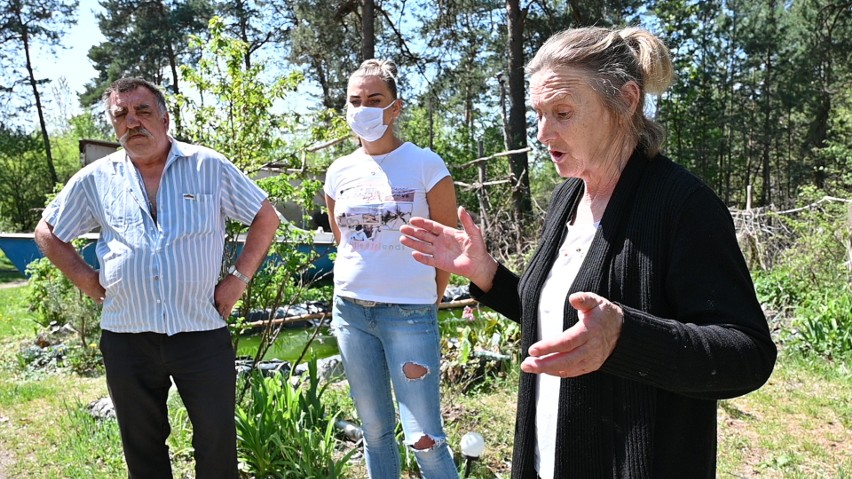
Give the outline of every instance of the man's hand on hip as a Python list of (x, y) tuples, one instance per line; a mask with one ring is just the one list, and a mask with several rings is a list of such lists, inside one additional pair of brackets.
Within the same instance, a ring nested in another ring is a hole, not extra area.
[(223, 319), (227, 319), (230, 315), (235, 304), (242, 295), (246, 288), (247, 284), (233, 275), (228, 275), (217, 284), (214, 293), (214, 304), (219, 314)]

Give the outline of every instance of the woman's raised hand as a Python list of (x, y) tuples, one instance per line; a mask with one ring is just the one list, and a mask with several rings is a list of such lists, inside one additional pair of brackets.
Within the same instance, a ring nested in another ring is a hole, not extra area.
[(402, 235), (399, 242), (413, 250), (412, 255), (418, 262), (455, 274), (467, 277), (483, 291), (489, 291), (498, 265), (487, 251), (481, 232), (470, 215), (463, 207), (459, 207), (458, 213), (463, 229), (457, 229), (420, 217), (412, 217), (408, 224), (400, 228)]

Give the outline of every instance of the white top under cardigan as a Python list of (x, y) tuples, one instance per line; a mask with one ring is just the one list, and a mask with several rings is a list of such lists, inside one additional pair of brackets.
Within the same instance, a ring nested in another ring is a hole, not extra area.
[[(543, 287), (538, 310), (538, 340), (555, 337), (563, 333), (563, 319), (569, 290), (580, 268), (600, 223), (590, 224), (568, 225), (568, 232)], [(554, 479), (555, 452), (556, 432), (560, 382), (561, 378), (546, 374), (539, 374), (536, 379), (536, 450), (535, 465), (540, 479)]]

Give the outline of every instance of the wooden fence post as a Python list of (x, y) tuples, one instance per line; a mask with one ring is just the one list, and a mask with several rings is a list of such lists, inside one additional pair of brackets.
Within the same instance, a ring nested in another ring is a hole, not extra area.
[(848, 259), (847, 264), (847, 268), (852, 271), (852, 203), (847, 203), (847, 229), (849, 234), (849, 238), (847, 242), (847, 255)]
[[(487, 202), (485, 184), (487, 175), (486, 170), (486, 162), (482, 161), (477, 164), (478, 174), (478, 184), (480, 185), (477, 192), (480, 210), (480, 230), (484, 236), (486, 233), (488, 223), (486, 219), (488, 213), (487, 210)], [(481, 140), (478, 143), (478, 157), (481, 158), (484, 156), (484, 146)]]

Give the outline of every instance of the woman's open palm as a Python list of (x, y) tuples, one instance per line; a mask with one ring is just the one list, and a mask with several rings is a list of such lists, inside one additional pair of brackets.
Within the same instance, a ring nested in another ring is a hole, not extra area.
[(454, 274), (465, 276), (480, 287), (489, 286), (485, 290), (490, 289), (490, 284), (498, 265), (487, 251), (481, 232), (470, 215), (463, 207), (459, 207), (458, 213), (463, 229), (452, 228), (428, 219), (417, 217), (411, 218), (408, 225), (403, 225), (400, 229), (403, 235), (399, 240), (402, 244), (414, 250), (411, 255), (419, 262)]

